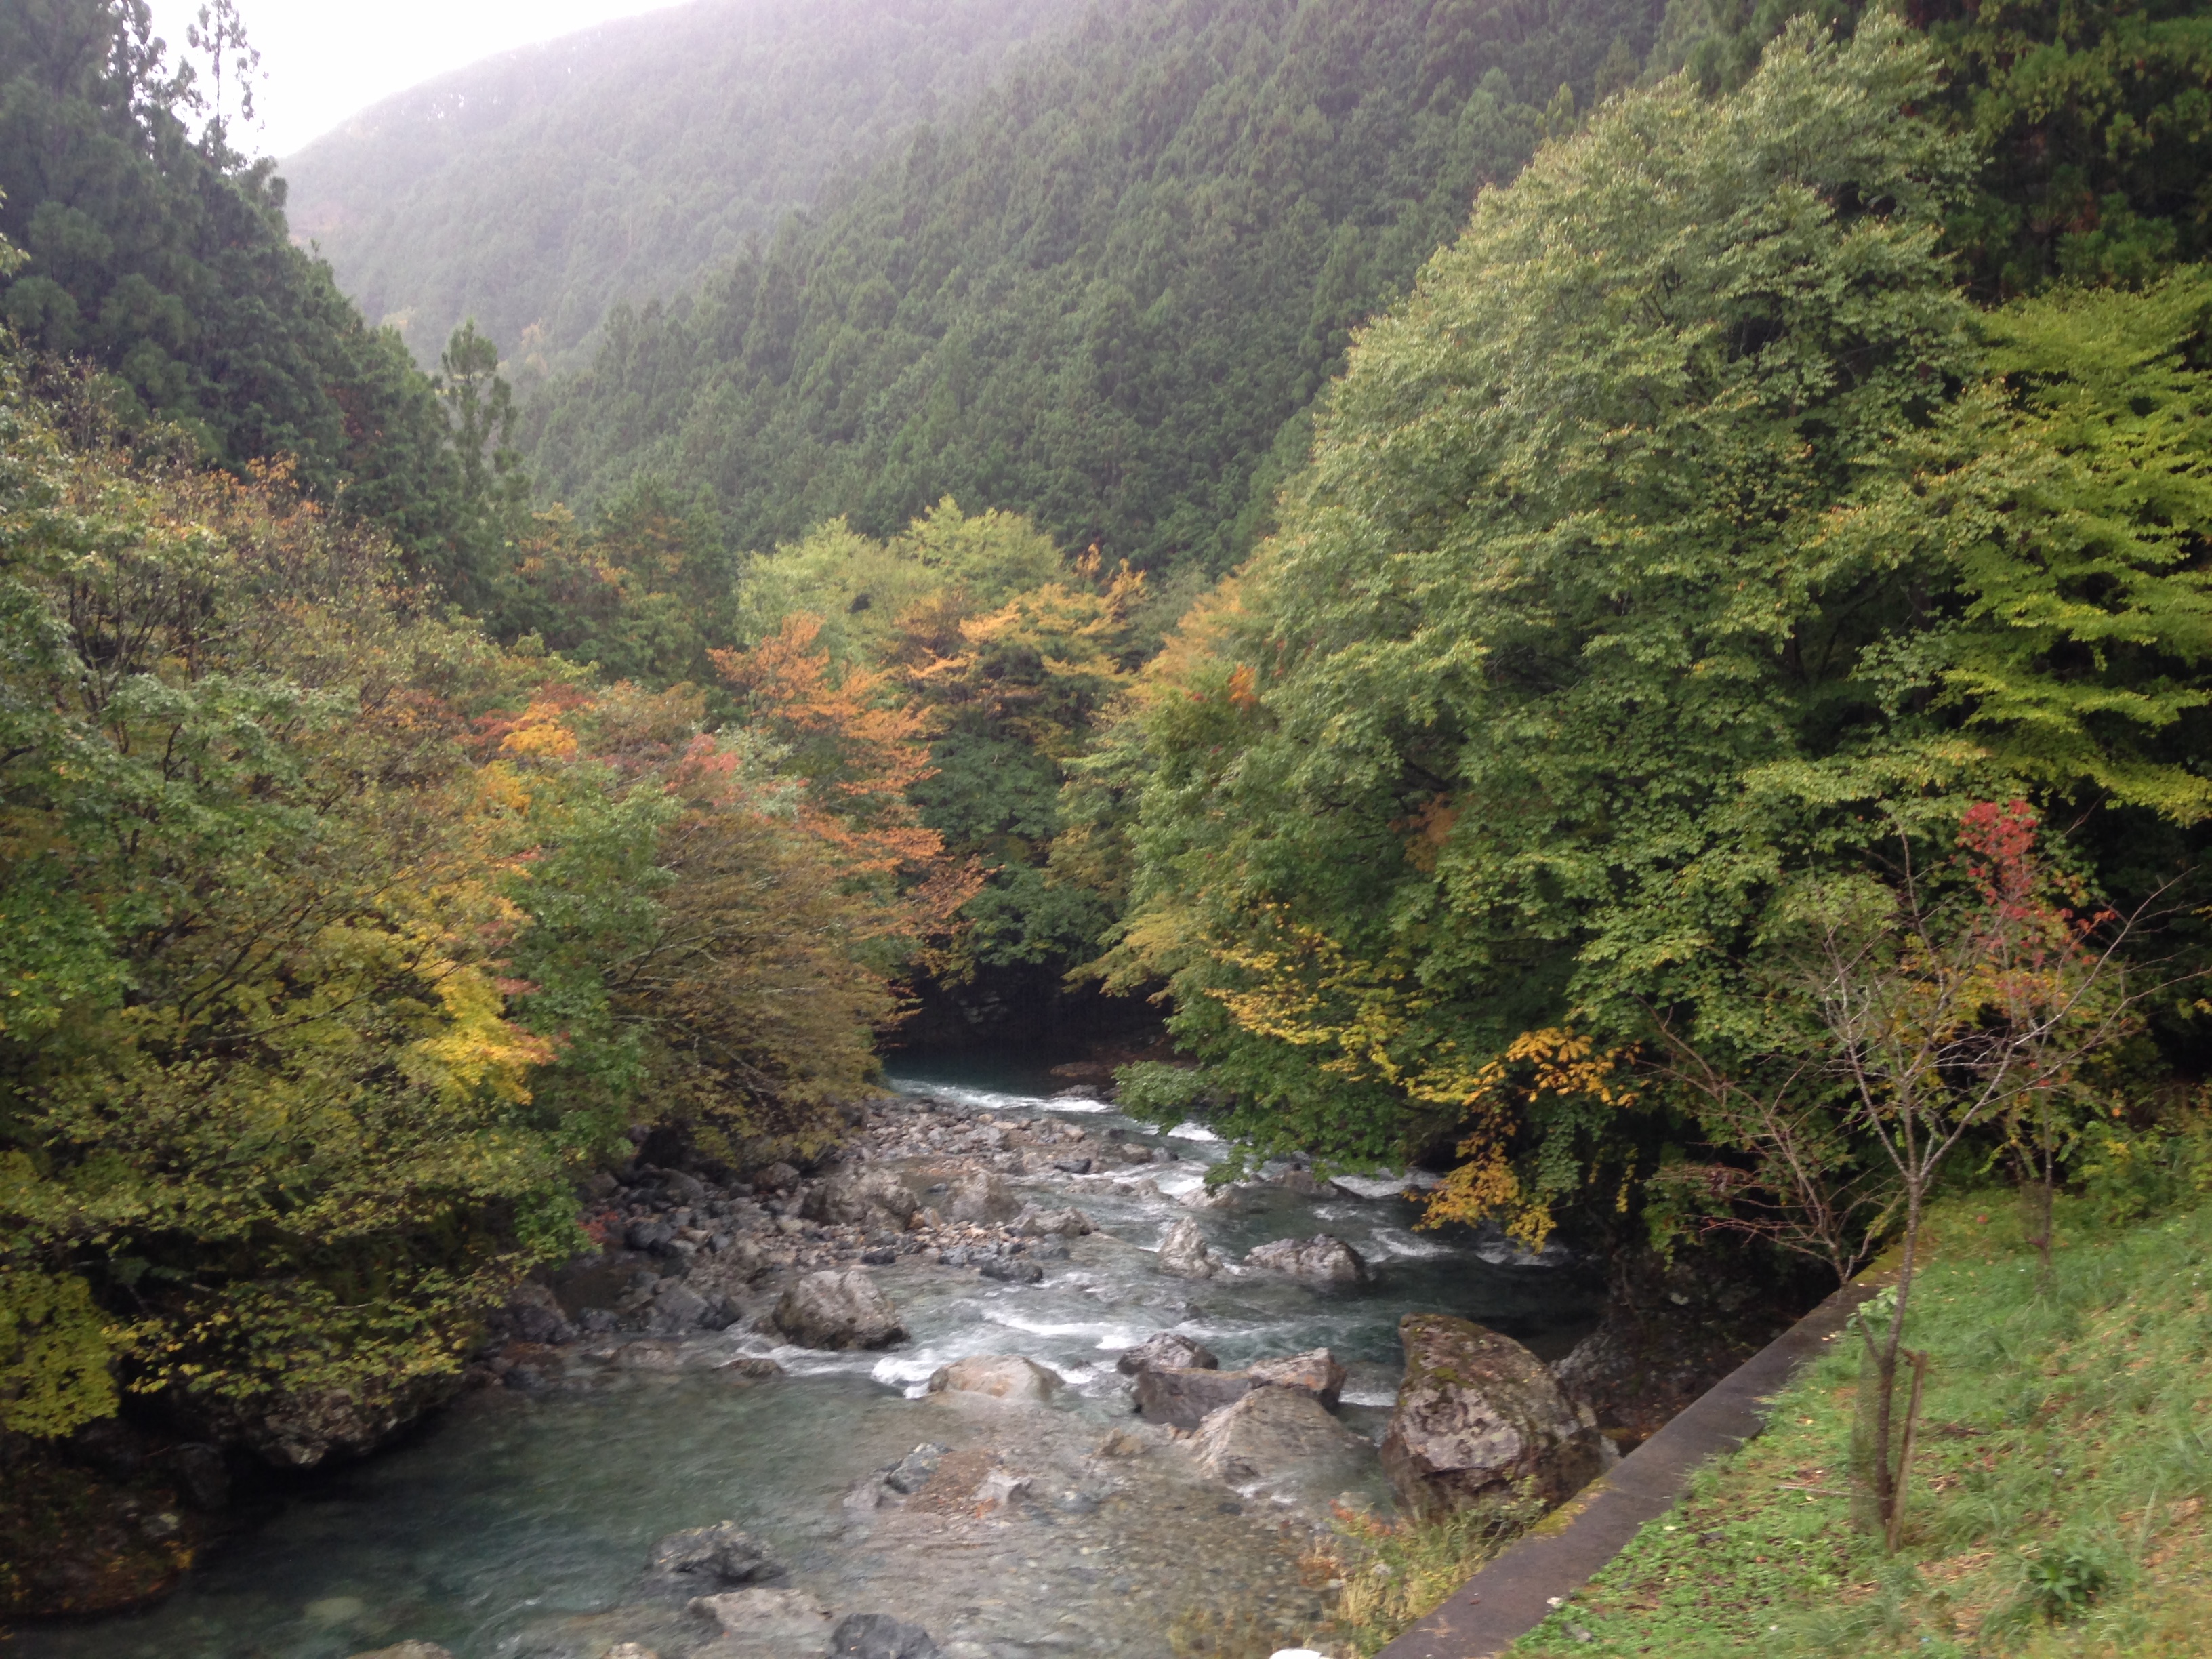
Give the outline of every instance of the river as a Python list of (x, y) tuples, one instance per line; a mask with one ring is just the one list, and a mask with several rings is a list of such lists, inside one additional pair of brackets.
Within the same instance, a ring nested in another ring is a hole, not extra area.
[[(1395, 1322), (1410, 1309), (1474, 1317), (1554, 1358), (1595, 1321), (1595, 1304), (1584, 1276), (1515, 1258), (1498, 1241), (1416, 1231), (1417, 1206), (1377, 1182), (1368, 1196), (1257, 1189), (1231, 1214), (1198, 1212), (1212, 1246), (1231, 1260), (1261, 1242), (1329, 1231), (1368, 1259), (1371, 1283), (1339, 1290), (1252, 1273), (1196, 1283), (1161, 1276), (1151, 1252), (1223, 1146), (1195, 1125), (1162, 1136), (1092, 1099), (1063, 1097), (1039, 1064), (969, 1055), (953, 1061), (893, 1063), (896, 1086), (999, 1115), (1060, 1115), (1174, 1150), (1178, 1161), (1150, 1167), (1159, 1196), (1093, 1183), (1018, 1182), (1053, 1203), (1079, 1203), (1099, 1226), (1037, 1284), (996, 1283), (970, 1271), (905, 1263), (875, 1270), (910, 1329), (911, 1341), (880, 1353), (811, 1353), (735, 1328), (700, 1346), (774, 1356), (785, 1374), (738, 1384), (722, 1370), (641, 1371), (580, 1362), (544, 1392), (468, 1395), (386, 1453), (299, 1484), (256, 1526), (216, 1549), (177, 1593), (145, 1613), (17, 1633), (15, 1659), (334, 1659), (408, 1638), (442, 1643), (461, 1659), (598, 1658), (616, 1638), (649, 1641), (668, 1659), (696, 1640), (676, 1615), (640, 1611), (629, 1598), (652, 1540), (679, 1528), (733, 1519), (775, 1547), (799, 1584), (841, 1611), (884, 1610), (925, 1624), (958, 1656), (1093, 1652), (1166, 1659), (1170, 1626), (1200, 1607), (1247, 1607), (1292, 1633), (1300, 1614), (1292, 1562), (1309, 1527), (1288, 1524), (1290, 1498), (1198, 1481), (1170, 1449), (1109, 1467), (1094, 1449), (1130, 1413), (1115, 1354), (1156, 1331), (1174, 1328), (1212, 1346), (1225, 1365), (1326, 1346), (1350, 1367), (1341, 1414), (1359, 1432), (1379, 1439), (1400, 1373)], [(857, 1512), (845, 1495), (920, 1443), (985, 1445), (1036, 1474), (1030, 1499), (991, 1520)], [(1065, 1385), (1054, 1407), (987, 1419), (923, 1395), (929, 1375), (951, 1358), (982, 1352), (1022, 1354), (1052, 1368)], [(1371, 1468), (1352, 1480), (1346, 1496), (1387, 1507), (1388, 1492)]]

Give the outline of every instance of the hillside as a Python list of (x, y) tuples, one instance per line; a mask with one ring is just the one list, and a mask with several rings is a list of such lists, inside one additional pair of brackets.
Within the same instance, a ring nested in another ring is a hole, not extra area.
[(1549, 130), (1635, 74), (1659, 28), (1651, 0), (1576, 0), (1552, 8), (1472, 5), (1464, 0), (1145, 0), (1031, 51), (962, 123), (929, 130), (712, 277), (697, 297), (617, 313), (590, 371), (538, 398), (525, 422), (542, 484), (572, 501), (599, 498), (643, 470), (708, 484), (721, 501), (737, 545), (765, 546), (842, 513), (868, 534), (889, 534), (941, 496), (1030, 512), (1061, 543), (1154, 569), (1186, 562), (1217, 570), (1244, 549), (1281, 463), (1304, 455), (1303, 428), (1285, 429), (1338, 367), (1351, 328), (1407, 285), (1422, 260), (1456, 232), (1480, 185), (1514, 175)]
[(189, 62), (166, 60), (147, 9), (112, 0), (57, 0), (44, 8), (0, 7), (0, 322), (52, 376), (84, 381), (91, 404), (130, 430), (160, 426), (172, 447), (234, 468), (272, 463), (325, 503), (339, 496), (393, 536), (414, 568), (467, 593), (481, 526), (437, 396), (390, 333), (367, 326), (324, 264), (290, 245), (272, 162), (251, 161), (231, 148), (193, 87)]
[(503, 346), (555, 364), (593, 332), (611, 301), (675, 294), (812, 197), (840, 159), (867, 155), (911, 123), (939, 118), (974, 94), (1016, 44), (1075, 13), (1074, 0), (701, 0), (497, 57), (408, 91), (368, 111), (284, 161), (294, 233), (315, 242), (368, 316), (395, 324), (419, 360), (432, 362), (453, 327), (471, 315)]

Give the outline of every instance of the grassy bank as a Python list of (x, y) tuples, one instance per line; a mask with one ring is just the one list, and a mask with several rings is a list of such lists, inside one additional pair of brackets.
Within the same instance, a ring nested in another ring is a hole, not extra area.
[(1856, 1339), (1845, 1337), (1779, 1401), (1768, 1432), (1698, 1478), (1691, 1494), (1513, 1650), (1523, 1659), (1620, 1655), (1860, 1654), (1896, 1650), (1926, 1656), (2143, 1656), (2212, 1653), (2212, 1548), (2203, 1509), (2212, 1477), (2212, 1204), (2124, 1224), (2095, 1199), (2062, 1202), (2060, 1243), (2046, 1280), (2008, 1200), (1952, 1202), (1935, 1225), (1936, 1255), (1917, 1289), (1911, 1341), (1933, 1353), (1920, 1447), (1913, 1460), (1904, 1547), (1893, 1559), (1851, 1524), (1848, 1468), (1858, 1366)]

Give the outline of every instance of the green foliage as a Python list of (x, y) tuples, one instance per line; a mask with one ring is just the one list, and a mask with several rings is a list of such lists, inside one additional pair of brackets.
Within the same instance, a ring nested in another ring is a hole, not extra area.
[(1927, 428), (1905, 436), (1897, 452), (1904, 465), (1834, 527), (1838, 544), (1890, 557), (1900, 572), (1948, 573), (1957, 602), (1948, 628), (1893, 631), (1879, 670), (1888, 698), (1933, 696), (2013, 773), (2069, 799), (2136, 808), (2188, 824), (2212, 810), (2198, 761), (2207, 739), (2205, 667), (2212, 652), (2212, 453), (2206, 437), (2212, 392), (2205, 351), (2212, 306), (2212, 273), (2192, 267), (2135, 295), (2065, 289), (1986, 315), (1979, 374)]
[(485, 575), (483, 611), (487, 629), (526, 650), (550, 650), (577, 664), (595, 665), (605, 677), (659, 687), (709, 681), (714, 674), (708, 652), (730, 641), (734, 632), (735, 568), (715, 514), (700, 501), (648, 477), (605, 502), (592, 525), (584, 527), (562, 507), (509, 518), (502, 555)]
[(507, 654), (403, 581), (392, 544), (303, 498), (279, 467), (240, 478), (62, 437), (12, 357), (0, 358), (0, 1400), (9, 1428), (48, 1437), (113, 1409), (118, 1380), (225, 1435), (343, 1395), (365, 1425), (401, 1421), (455, 1374), (482, 1313), (531, 1267), (580, 1249), (574, 1181), (616, 1147), (640, 1104), (738, 1140), (817, 1146), (873, 1073), (871, 1033), (895, 1011), (884, 976), (905, 939), (902, 912), (854, 885), (835, 846), (802, 820), (776, 750), (744, 732), (709, 732), (699, 695), (604, 689), (556, 659)]
[(52, 1275), (0, 1265), (0, 1431), (42, 1437), (60, 1437), (86, 1422), (112, 1414), (118, 1397), (108, 1369), (114, 1353), (106, 1322), (94, 1304), (87, 1284), (81, 1277)]
[(1954, 216), (1951, 232), (1985, 294), (2019, 293), (2057, 278), (2139, 283), (2175, 260), (2199, 260), (2212, 252), (2206, 181), (2212, 167), (2212, 17), (2185, 0), (2106, 0), (2087, 5), (2029, 0), (1976, 5), (1939, 0), (1919, 12), (1951, 75), (1948, 100), (1991, 161), (1974, 203)]
[(396, 326), (427, 366), (449, 333), (470, 318), (515, 349), (519, 374), (575, 368), (613, 302), (673, 297), (811, 201), (843, 158), (871, 155), (913, 124), (955, 112), (1024, 40), (1066, 21), (1076, 9), (1060, 0), (701, 0), (501, 55), (385, 100), (284, 160), (291, 217), (369, 316)]
[(1730, 1006), (1729, 956), (1751, 942), (1780, 872), (1808, 856), (1844, 857), (1874, 834), (1864, 808), (1893, 790), (1954, 787), (1980, 763), (1972, 749), (1906, 714), (1892, 720), (1856, 675), (1861, 653), (1910, 611), (1885, 553), (1838, 544), (1832, 520), (1971, 361), (1970, 317), (1936, 246), (1942, 215), (1971, 177), (1972, 155), (1931, 121), (1905, 112), (1930, 84), (1928, 54), (1896, 25), (1869, 24), (1848, 46), (1796, 33), (1741, 94), (1710, 101), (1681, 80), (1616, 101), (1478, 205), (1466, 236), (1430, 264), (1411, 300), (1364, 332), (1319, 421), (1313, 466), (1285, 492), (1282, 526), (1188, 651), (1164, 654), (1131, 718), (1148, 757), (1134, 839), (1139, 874), (1122, 945), (1106, 964), (1124, 982), (1171, 975), (1180, 1031), (1214, 1066), (1238, 1130), (1355, 1156), (1386, 1156), (1452, 1121), (1445, 1073), (1477, 1068), (1522, 1030), (1582, 1022), (1632, 1033), (1646, 1005)]
[(1449, 234), (1480, 185), (1516, 173), (1544, 131), (1544, 110), (1565, 82), (1581, 104), (1616, 39), (1641, 55), (1650, 9), (1620, 0), (1577, 0), (1548, 16), (1496, 11), (1453, 0), (1142, 0), (1037, 47), (960, 123), (927, 129), (708, 280), (697, 296), (614, 311), (591, 369), (535, 397), (526, 411), (526, 447), (547, 485), (573, 500), (594, 499), (643, 470), (695, 478), (715, 489), (738, 545), (766, 546), (842, 514), (859, 533), (884, 538), (946, 495), (1028, 512), (1056, 542), (1156, 573), (1180, 562), (1219, 571), (1263, 528), (1275, 482), (1300, 459), (1302, 410), (1338, 367), (1349, 331)]
[(2087, 1129), (2074, 1150), (2070, 1171), (2087, 1211), (2098, 1224), (2109, 1227), (2125, 1225), (2212, 1196), (2212, 1118), (2200, 1106), (2196, 1109), (2141, 1128), (2121, 1122), (2100, 1122)]
[(2100, 1557), (2075, 1547), (2061, 1551), (2051, 1550), (2023, 1563), (2023, 1589), (2026, 1600), (2042, 1618), (2055, 1623), (2073, 1620), (2086, 1613), (2110, 1589), (2113, 1574)]
[[(1988, 160), (1976, 191), (1948, 216), (1948, 234), (1978, 295), (1987, 300), (2032, 291), (2056, 279), (2137, 285), (2178, 261), (2201, 260), (2211, 249), (2204, 181), (2212, 161), (2212, 21), (2188, 0), (2095, 0), (2087, 4), (2036, 0), (1910, 0), (1900, 14), (1927, 34), (1945, 70), (1936, 101)], [(1793, 16), (1848, 28), (1869, 10), (1861, 0), (1673, 0), (1656, 67), (1687, 66), (1707, 88), (1739, 86), (1754, 71), (1762, 52)]]

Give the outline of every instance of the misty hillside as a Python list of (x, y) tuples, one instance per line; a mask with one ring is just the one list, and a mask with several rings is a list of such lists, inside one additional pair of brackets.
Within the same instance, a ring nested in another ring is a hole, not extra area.
[(611, 300), (675, 293), (812, 196), (839, 160), (868, 153), (912, 122), (938, 118), (974, 94), (1013, 46), (1077, 11), (1076, 0), (700, 0), (491, 58), (386, 100), (284, 161), (295, 235), (314, 241), (369, 318), (397, 325), (418, 358), (433, 360), (456, 324), (471, 315), (505, 349), (554, 363), (594, 330)]
[(1246, 547), (1276, 477), (1304, 454), (1299, 413), (1339, 367), (1352, 328), (1405, 289), (1424, 259), (1460, 229), (1480, 185), (1512, 179), (1545, 137), (1636, 76), (1661, 28), (1653, 0), (1565, 0), (1546, 6), (1452, 0), (1141, 0), (1031, 49), (963, 119), (926, 130), (803, 217), (670, 306), (617, 311), (590, 371), (547, 388), (526, 413), (540, 483), (574, 501), (599, 500), (641, 471), (684, 477), (715, 491), (738, 545), (764, 546), (838, 514), (881, 535), (942, 496), (1034, 513), (1061, 542), (1154, 568), (1191, 563), (1218, 571)]

